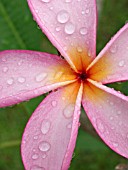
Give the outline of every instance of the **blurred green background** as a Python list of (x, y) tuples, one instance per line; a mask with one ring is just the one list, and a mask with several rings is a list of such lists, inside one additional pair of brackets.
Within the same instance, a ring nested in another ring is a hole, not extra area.
[[(43, 51), (51, 53), (57, 53), (57, 51), (51, 44), (43, 34), (34, 21), (28, 8), (26, 0), (0, 0), (0, 50), (11, 49), (26, 49)], [(30, 116), (34, 110), (45, 96), (40, 96), (39, 98), (33, 99), (28, 102), (25, 102), (15, 106), (2, 109), (0, 109), (0, 170), (24, 170), (21, 159), (20, 152), (20, 143), (23, 131), (26, 124)], [(110, 150), (104, 143), (100, 141), (99, 137), (94, 137), (84, 131), (80, 128), (76, 147), (71, 165), (70, 170), (114, 170), (116, 165), (120, 163), (128, 163), (128, 160), (127, 160)], [(109, 40), (128, 20), (128, 0), (104, 0), (98, 23), (97, 48), (97, 54), (102, 49)], [(113, 84), (109, 85), (114, 88), (123, 92), (124, 94), (128, 95), (128, 82), (122, 83)]]

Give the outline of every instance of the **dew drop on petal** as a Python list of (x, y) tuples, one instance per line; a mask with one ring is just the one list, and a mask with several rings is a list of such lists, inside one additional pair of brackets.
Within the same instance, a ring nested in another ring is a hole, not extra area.
[(35, 165), (33, 166), (32, 166), (30, 170), (45, 170), (45, 168)]
[(83, 16), (85, 13), (84, 9), (81, 13), (82, 13)]
[(119, 126), (122, 126), (123, 123), (121, 122), (123, 121), (119, 121)]
[(69, 123), (67, 126), (68, 129), (71, 129), (72, 127), (72, 123)]
[(75, 25), (70, 22), (66, 24), (64, 29), (66, 34), (69, 34), (70, 35), (74, 33), (75, 31)]
[(84, 51), (83, 50), (81, 47), (77, 47), (77, 51), (80, 52)]
[(117, 142), (113, 142), (113, 146), (116, 147), (120, 146), (119, 145)]
[(96, 120), (97, 127), (102, 134), (105, 130), (104, 126), (101, 120), (99, 119)]
[(4, 74), (5, 73), (8, 71), (8, 67), (4, 67), (3, 70)]
[(18, 63), (19, 66), (21, 66), (23, 62), (21, 59)]
[(42, 74), (38, 74), (36, 77), (36, 81), (38, 82), (42, 81), (47, 77), (47, 73), (40, 73)]
[(57, 21), (60, 23), (66, 23), (69, 19), (69, 15), (67, 11), (64, 10), (60, 11), (57, 15)]
[(45, 141), (41, 142), (40, 141), (39, 147), (40, 151), (47, 152), (49, 150), (50, 150), (51, 147), (49, 143)]
[(60, 27), (56, 27), (56, 31), (58, 32), (62, 29)]
[(86, 35), (87, 33), (87, 29), (84, 27), (83, 26), (80, 30), (80, 34), (82, 35)]
[(66, 46), (63, 47), (65, 52), (66, 51), (67, 51), (68, 48)]
[(24, 83), (26, 79), (23, 77), (19, 77), (18, 80), (19, 83)]
[(36, 160), (37, 158), (38, 160), (38, 154), (33, 154), (32, 157), (32, 159)]
[(113, 102), (109, 102), (111, 103), (109, 104), (113, 106), (115, 104)]
[(43, 160), (44, 159), (47, 157), (46, 153), (43, 153), (42, 156)]
[(87, 14), (91, 13), (90, 12), (90, 9), (88, 7), (85, 12)]
[(35, 11), (37, 14), (39, 12), (36, 8)]
[(63, 113), (66, 118), (71, 118), (73, 116), (74, 110), (74, 104), (71, 104), (69, 105), (65, 108)]
[(52, 101), (52, 103), (51, 103), (53, 107), (56, 107), (57, 105), (57, 101)]
[(118, 112), (117, 110), (117, 114), (120, 115), (121, 113), (120, 109)]
[(66, 3), (68, 3), (72, 2), (72, 0), (65, 0)]
[(43, 2), (47, 3), (51, 1), (52, 0), (40, 0)]
[(38, 135), (36, 135), (35, 137), (34, 135), (34, 140), (37, 140), (38, 139)]
[(123, 59), (122, 61), (120, 61), (118, 65), (121, 67), (123, 67), (125, 62), (124, 61)]
[(7, 84), (12, 85), (14, 81), (14, 80), (15, 79), (11, 78), (7, 80)]
[(3, 56), (1, 60), (4, 62), (6, 62), (8, 60), (4, 57)]
[(118, 46), (114, 45), (110, 48), (110, 52), (112, 53), (116, 53), (117, 51), (117, 47)]
[(3, 86), (0, 85), (0, 90), (2, 90)]
[(41, 125), (41, 131), (44, 135), (48, 133), (51, 125), (50, 121), (46, 120), (43, 120), (43, 121)]
[(110, 119), (111, 120), (115, 119), (111, 116)]

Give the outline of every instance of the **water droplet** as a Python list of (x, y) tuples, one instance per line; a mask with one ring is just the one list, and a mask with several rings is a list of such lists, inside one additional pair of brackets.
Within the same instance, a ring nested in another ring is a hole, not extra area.
[(111, 117), (110, 116), (110, 120), (113, 120), (115, 118)]
[(69, 105), (65, 108), (63, 113), (66, 118), (71, 118), (73, 116), (74, 110), (74, 104), (71, 104)]
[(33, 151), (34, 152), (37, 150), (34, 148)]
[(35, 137), (34, 135), (34, 140), (37, 140), (38, 139), (38, 135), (36, 135)]
[(8, 71), (8, 67), (4, 67), (3, 70), (4, 74), (5, 73)]
[(4, 57), (3, 56), (1, 60), (4, 62), (6, 62), (8, 60)]
[(96, 120), (97, 127), (102, 134), (105, 130), (104, 126), (101, 120), (99, 119)]
[(13, 78), (11, 78), (7, 80), (7, 84), (12, 85), (14, 81)]
[(71, 129), (72, 127), (72, 123), (69, 123), (67, 126), (68, 129)]
[(50, 128), (51, 124), (48, 120), (43, 120), (41, 127), (41, 131), (44, 135), (48, 133)]
[(115, 128), (116, 127), (112, 126), (111, 129), (114, 130)]
[(25, 144), (26, 144), (26, 140), (23, 140), (22, 143)]
[(36, 160), (37, 158), (38, 160), (38, 154), (34, 154), (33, 156), (32, 154), (32, 159)]
[(24, 83), (26, 79), (23, 77), (19, 77), (18, 80), (19, 83)]
[(123, 123), (121, 122), (123, 121), (119, 121), (119, 126), (122, 126)]
[(43, 160), (44, 159), (47, 157), (46, 153), (43, 153), (42, 156)]
[(126, 134), (126, 138), (128, 138), (128, 134)]
[(63, 73), (64, 72), (60, 71), (56, 73), (54, 77), (56, 79), (60, 78), (63, 74)]
[(50, 0), (41, 0), (41, 1), (46, 3), (52, 1)]
[(119, 66), (122, 67), (123, 67), (125, 62), (123, 61), (125, 60), (123, 60), (119, 62)]
[(90, 9), (88, 7), (85, 12), (87, 14), (91, 13), (90, 12)]
[(62, 23), (66, 23), (69, 19), (69, 15), (67, 11), (63, 10), (59, 12), (57, 16), (57, 18), (58, 22)]
[(3, 87), (0, 85), (0, 89), (1, 91)]
[(53, 6), (52, 7), (51, 5), (50, 10), (53, 10)]
[(35, 11), (37, 14), (39, 12), (36, 8)]
[(109, 104), (113, 106), (115, 104), (113, 102), (109, 102), (111, 103)]
[(47, 73), (40, 73), (42, 74), (38, 74), (36, 77), (36, 81), (39, 82), (43, 81), (47, 76)]
[(72, 2), (72, 0), (65, 0), (66, 3), (68, 3)]
[(65, 32), (66, 33), (70, 35), (74, 33), (75, 31), (75, 25), (70, 22), (65, 25), (65, 30), (64, 28)]
[(120, 109), (118, 112), (117, 110), (117, 114), (120, 115), (121, 113)]
[(66, 50), (67, 52), (67, 47), (66, 46), (63, 47), (65, 52)]
[(80, 52), (84, 51), (83, 50), (81, 47), (77, 47), (77, 51)]
[(45, 170), (45, 168), (35, 165), (31, 167), (31, 170)]
[(59, 32), (61, 29), (61, 27), (56, 27), (56, 31)]
[(45, 141), (44, 141), (40, 143), (39, 146), (40, 151), (46, 152), (46, 151), (50, 150), (51, 147), (49, 143)]
[(85, 13), (85, 11), (80, 12), (82, 13), (83, 16)]
[(52, 101), (52, 106), (55, 107), (57, 106), (57, 101)]
[(80, 34), (82, 35), (86, 35), (87, 33), (87, 28), (83, 27), (80, 29)]
[(21, 59), (18, 63), (19, 66), (21, 66), (23, 62)]
[(118, 46), (114, 45), (110, 48), (110, 52), (112, 53), (116, 53), (117, 51), (117, 47)]
[(113, 146), (116, 147), (120, 146), (119, 145), (117, 142), (113, 142)]

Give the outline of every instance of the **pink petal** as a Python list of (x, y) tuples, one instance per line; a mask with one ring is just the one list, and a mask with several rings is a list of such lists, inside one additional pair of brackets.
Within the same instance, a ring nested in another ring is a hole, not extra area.
[(42, 30), (48, 37), (53, 44), (60, 52), (75, 70), (77, 69), (79, 71), (81, 70), (83, 66), (81, 61), (83, 60), (84, 66), (85, 67), (94, 59), (95, 55), (96, 27), (96, 4), (95, 0), (80, 0), (82, 1), (72, 0), (68, 1), (64, 0), (63, 1), (59, 0), (54, 1), (52, 0), (28, 0), (28, 3), (31, 10), (38, 24)]
[(57, 56), (39, 52), (29, 51), (15, 51), (11, 50), (13, 51), (8, 51), (0, 52), (0, 107), (2, 107), (14, 104), (37, 96), (61, 86), (72, 82), (75, 77), (76, 77), (70, 68), (68, 64)]
[(100, 84), (92, 80), (88, 80), (88, 82), (84, 87), (83, 103), (84, 108), (87, 114), (98, 134), (109, 147), (119, 154), (127, 158), (128, 158), (128, 97), (127, 97), (120, 93), (114, 90)]
[(44, 170), (64, 170), (68, 169), (72, 156), (75, 145), (79, 124), (80, 108), (81, 104), (82, 92), (82, 85), (80, 88), (80, 84), (76, 83), (72, 84), (62, 88), (55, 92), (53, 92), (45, 98), (43, 102), (39, 106), (33, 114), (28, 123), (24, 132), (22, 142), (21, 149), (23, 161), (26, 170), (33, 170), (37, 169)]
[(97, 81), (101, 81), (103, 83), (109, 83), (113, 82), (120, 81), (128, 80), (128, 24), (126, 24), (110, 41), (106, 46), (101, 52), (98, 56), (92, 63), (89, 67), (89, 70), (90, 78)]

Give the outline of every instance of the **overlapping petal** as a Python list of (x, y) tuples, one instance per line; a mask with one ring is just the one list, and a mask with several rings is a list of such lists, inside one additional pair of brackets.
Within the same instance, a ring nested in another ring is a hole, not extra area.
[(72, 82), (75, 78), (76, 77), (71, 69), (67, 63), (62, 59), (55, 55), (52, 55), (44, 53), (31, 51), (15, 51), (11, 50), (13, 51), (6, 51), (0, 52), (0, 107), (2, 107), (18, 103), (20, 102), (37, 96), (61, 86)]
[(81, 71), (81, 69), (85, 69), (90, 62), (94, 59), (95, 55), (96, 27), (96, 4), (95, 0), (86, 1), (84, 0), (69, 0), (71, 1), (61, 0), (28, 0), (28, 3), (31, 10), (38, 24), (42, 30), (48, 37), (55, 46), (70, 64), (76, 71)]
[(88, 81), (84, 86), (84, 92), (82, 102), (85, 110), (94, 127), (100, 136), (108, 146), (116, 152), (125, 157), (128, 158), (128, 120), (128, 97), (127, 97), (120, 93), (114, 90), (100, 84), (92, 80), (88, 80)]
[(93, 61), (89, 67), (89, 71), (88, 72), (90, 76), (90, 78), (94, 80), (99, 81), (105, 84), (105, 83), (109, 83), (113, 82), (122, 81), (128, 80), (128, 24), (126, 24), (110, 41), (106, 46), (101, 52), (95, 60)]
[(39, 169), (44, 170), (42, 169), (51, 170), (64, 170), (68, 169), (70, 162), (72, 158), (72, 154), (74, 149), (78, 130), (79, 124), (80, 109), (83, 89), (81, 85), (77, 82), (70, 85), (63, 87), (55, 92), (53, 92), (46, 97), (33, 114), (30, 119), (27, 125), (23, 136), (21, 149), (23, 161), (26, 169), (30, 169), (32, 170)]

